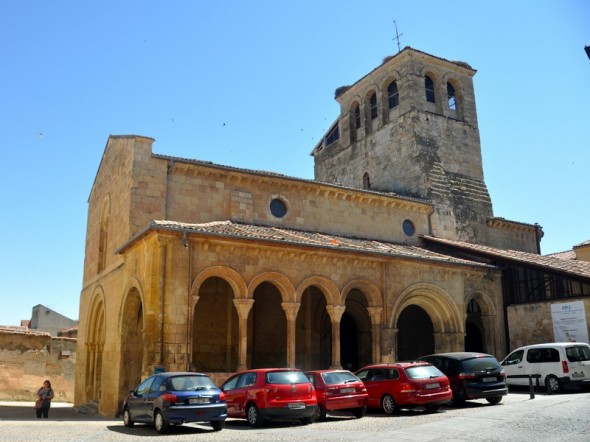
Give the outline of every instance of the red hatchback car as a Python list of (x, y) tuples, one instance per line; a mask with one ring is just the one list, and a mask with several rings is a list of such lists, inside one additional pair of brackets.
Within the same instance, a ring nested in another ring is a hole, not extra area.
[(452, 393), (448, 379), (442, 372), (432, 365), (424, 362), (403, 362), (405, 363), (379, 364), (366, 366), (355, 373), (363, 382), (368, 392), (368, 407), (373, 408), (380, 408), (387, 414), (393, 414), (403, 408), (409, 408), (424, 407), (427, 411), (434, 412), (442, 405), (448, 403), (452, 400)]
[(318, 402), (318, 407), (315, 416), (315, 420), (322, 420), (326, 418), (326, 413), (332, 411), (352, 411), (353, 415), (360, 419), (366, 414), (368, 394), (363, 382), (356, 376), (350, 372), (345, 370), (314, 370), (305, 373), (315, 389)]
[(255, 369), (242, 372), (230, 377), (220, 388), (225, 394), (229, 417), (246, 418), (252, 427), (262, 426), (265, 420), (278, 419), (298, 419), (305, 424), (313, 422), (317, 407), (317, 402), (315, 389), (301, 370), (285, 368)]

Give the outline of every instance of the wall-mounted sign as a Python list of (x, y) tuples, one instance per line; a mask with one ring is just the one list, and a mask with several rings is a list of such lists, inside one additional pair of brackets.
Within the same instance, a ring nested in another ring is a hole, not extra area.
[(589, 343), (589, 337), (584, 305), (584, 301), (566, 302), (565, 303), (551, 304), (551, 309), (555, 342), (582, 342)]

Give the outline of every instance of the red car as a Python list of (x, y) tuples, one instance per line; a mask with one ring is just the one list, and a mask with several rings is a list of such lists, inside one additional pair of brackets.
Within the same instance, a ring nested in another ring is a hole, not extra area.
[(252, 427), (262, 426), (265, 420), (278, 419), (298, 419), (304, 424), (312, 423), (317, 409), (317, 402), (315, 389), (302, 371), (297, 369), (283, 368), (250, 369), (230, 377), (220, 388), (225, 394), (229, 417), (246, 418)]
[(434, 412), (442, 405), (449, 403), (452, 399), (452, 392), (448, 378), (442, 372), (432, 365), (424, 362), (403, 362), (405, 363), (382, 364), (368, 365), (355, 373), (363, 382), (368, 392), (368, 407), (373, 408), (380, 408), (387, 414), (393, 414), (403, 408), (409, 408), (424, 407), (427, 411)]
[(305, 373), (315, 389), (318, 402), (318, 407), (315, 416), (315, 420), (322, 420), (326, 418), (326, 413), (332, 411), (352, 411), (357, 418), (360, 418), (366, 414), (367, 402), (368, 397), (367, 390), (361, 380), (349, 371), (343, 370), (314, 370)]

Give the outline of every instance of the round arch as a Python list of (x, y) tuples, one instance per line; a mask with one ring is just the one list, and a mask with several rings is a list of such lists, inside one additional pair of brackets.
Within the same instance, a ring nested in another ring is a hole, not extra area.
[(244, 299), (248, 298), (248, 288), (245, 281), (239, 273), (229, 267), (219, 266), (215, 266), (206, 269), (197, 275), (192, 284), (191, 289), (191, 293), (193, 296), (198, 295), (200, 287), (208, 278), (215, 277), (223, 279), (231, 286), (234, 293), (234, 298), (239, 299)]
[(118, 334), (120, 353), (119, 400), (120, 398), (119, 406), (122, 407), (122, 399), (126, 396), (129, 386), (137, 385), (141, 381), (144, 367), (144, 355), (145, 329), (146, 329), (144, 309), (144, 298), (140, 283), (137, 278), (131, 278), (126, 286), (119, 310), (119, 334)]
[[(139, 280), (135, 276), (128, 281), (124, 290), (124, 295), (121, 300), (119, 311), (119, 330), (123, 330), (125, 327), (124, 321), (125, 317), (125, 308), (129, 308), (128, 304), (132, 304), (133, 308), (140, 305), (143, 306), (144, 304), (144, 296), (142, 286)], [(133, 300), (128, 299), (132, 296), (132, 293), (137, 293), (138, 298)], [(143, 328), (145, 329), (145, 323), (142, 323)]]
[(465, 299), (465, 305), (468, 305), (471, 300), (475, 300), (479, 305), (481, 307), (483, 316), (496, 316), (497, 314), (496, 308), (494, 303), (490, 296), (487, 293), (479, 291), (473, 291), (468, 294)]
[(339, 303), (340, 295), (338, 288), (332, 281), (324, 277), (316, 276), (305, 278), (298, 286), (296, 292), (296, 302), (301, 302), (304, 291), (311, 286), (317, 286), (322, 292), (328, 305), (332, 305)]
[(283, 302), (297, 302), (298, 300), (297, 294), (294, 286), (286, 276), (277, 272), (265, 272), (254, 277), (249, 284), (248, 287), (247, 297), (252, 300), (256, 289), (262, 282), (268, 282), (274, 285), (279, 291)]
[(94, 291), (91, 298), (90, 306), (88, 310), (86, 333), (86, 342), (91, 342), (91, 340), (96, 338), (96, 334), (101, 325), (106, 328), (106, 324), (100, 324), (99, 321), (107, 321), (104, 315), (106, 310), (106, 300), (102, 286), (98, 286)]
[(358, 289), (360, 291), (366, 296), (368, 303), (368, 307), (383, 307), (383, 297), (381, 292), (377, 286), (369, 280), (361, 279), (355, 279), (345, 285), (341, 292), (340, 299), (338, 300), (340, 305), (344, 305), (349, 292), (354, 289)]
[(396, 328), (399, 316), (404, 309), (411, 305), (417, 305), (427, 312), (432, 321), (435, 333), (453, 333), (464, 332), (463, 316), (450, 296), (444, 291), (435, 285), (424, 283), (420, 283), (407, 288), (399, 297), (393, 308), (390, 324), (392, 328)]
[(85, 401), (100, 400), (102, 389), (102, 375), (103, 355), (106, 338), (106, 302), (103, 288), (99, 285), (93, 293), (88, 311), (85, 345), (86, 354), (85, 373), (85, 390), (84, 388)]

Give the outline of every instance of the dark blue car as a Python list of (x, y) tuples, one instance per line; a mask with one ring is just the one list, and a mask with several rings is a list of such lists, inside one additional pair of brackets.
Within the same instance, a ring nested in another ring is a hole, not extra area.
[(159, 433), (165, 433), (168, 429), (170, 424), (180, 424), (194, 422), (210, 422), (214, 431), (219, 431), (224, 428), (227, 415), (227, 407), (224, 393), (204, 374), (188, 372), (164, 372), (149, 377), (132, 390), (124, 403), (123, 410), (123, 419), (126, 427), (131, 427), (137, 422), (152, 424)]

